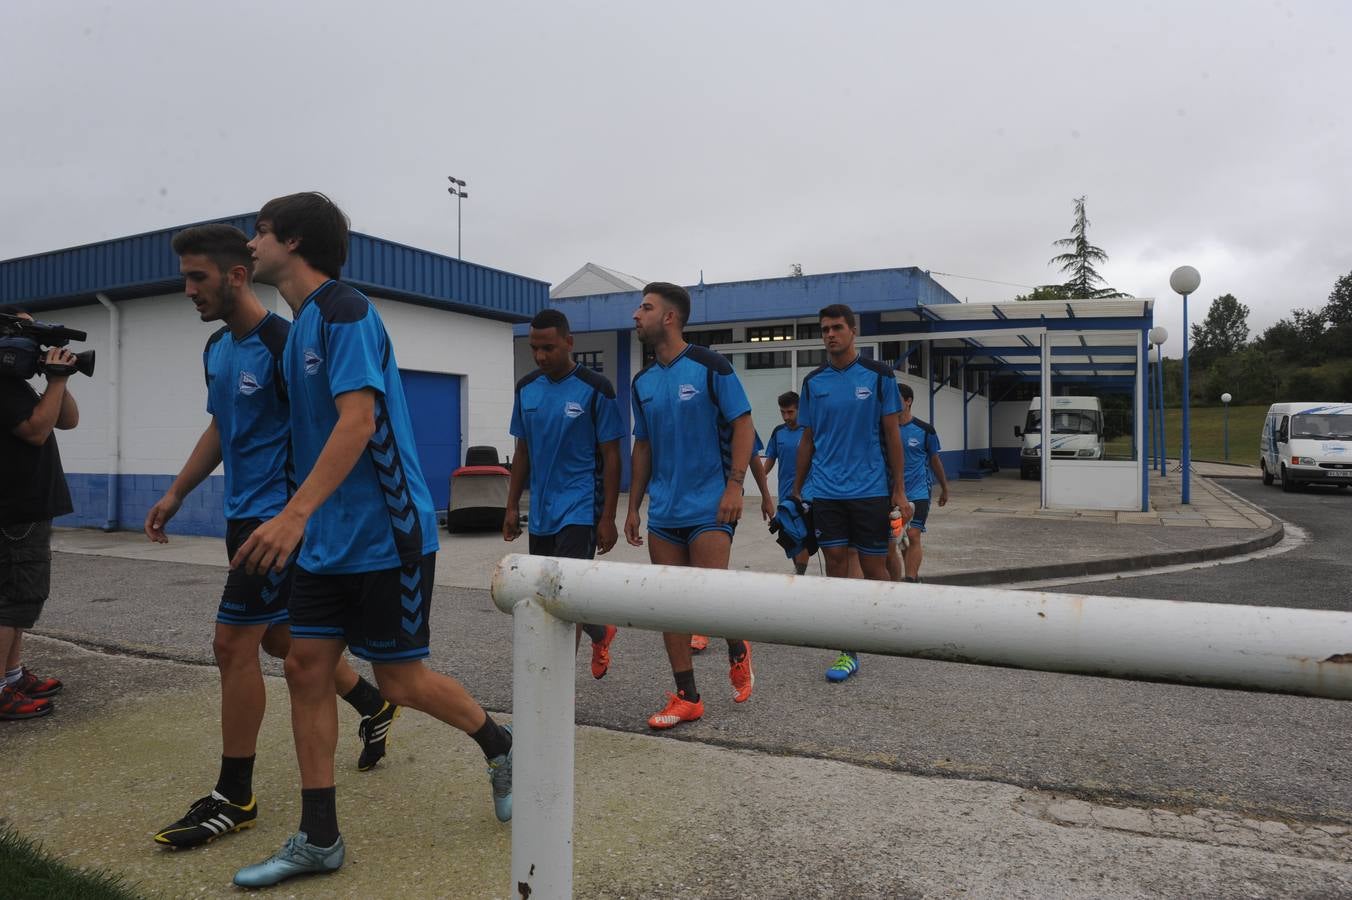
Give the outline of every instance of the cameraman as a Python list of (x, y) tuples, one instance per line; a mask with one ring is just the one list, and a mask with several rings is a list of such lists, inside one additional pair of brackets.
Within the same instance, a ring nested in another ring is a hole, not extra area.
[[(4, 474), (4, 488), (0, 496), (0, 654), (5, 670), (0, 696), (0, 719), (28, 719), (52, 712), (51, 696), (62, 690), (60, 680), (35, 675), (21, 664), (22, 637), (36, 622), (49, 593), (51, 564), (51, 520), (73, 511), (53, 429), (73, 429), (78, 423), (78, 408), (66, 385), (70, 369), (46, 370), (47, 391), (39, 396), (24, 378), (0, 376), (0, 468)], [(53, 347), (45, 355), (46, 366), (74, 367), (76, 358), (69, 350)]]

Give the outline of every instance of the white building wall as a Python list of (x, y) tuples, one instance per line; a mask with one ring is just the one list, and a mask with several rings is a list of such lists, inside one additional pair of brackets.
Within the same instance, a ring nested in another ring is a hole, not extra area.
[(994, 447), (1021, 447), (1022, 439), (1014, 434), (1014, 427), (1022, 428), (1026, 421), (1029, 404), (1027, 400), (1021, 401), (1007, 401), (996, 403), (993, 410), (994, 432)]
[[(915, 396), (912, 414), (931, 423), (938, 435), (942, 454), (959, 453), (963, 450), (963, 391), (949, 386), (940, 387), (934, 398), (934, 411), (931, 418), (928, 380), (911, 375), (902, 375), (899, 380), (911, 386)], [(972, 453), (970, 463), (974, 466), (978, 458), (989, 456), (987, 409), (988, 397), (979, 394), (969, 400), (967, 406), (968, 431), (967, 447), (979, 453)], [(950, 464), (948, 468), (950, 477), (956, 477), (957, 470)]]

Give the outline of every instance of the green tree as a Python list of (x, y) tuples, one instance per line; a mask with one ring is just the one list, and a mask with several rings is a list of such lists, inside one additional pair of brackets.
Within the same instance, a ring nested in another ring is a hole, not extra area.
[(1125, 296), (1107, 285), (1094, 267), (1106, 262), (1109, 258), (1106, 251), (1090, 243), (1087, 236), (1088, 222), (1086, 211), (1086, 195), (1074, 200), (1075, 217), (1070, 236), (1054, 242), (1054, 246), (1066, 248), (1066, 252), (1053, 257), (1048, 264), (1057, 266), (1070, 277), (1062, 286), (1072, 299), (1096, 299)]
[(1337, 280), (1326, 305), (1321, 312), (1325, 330), (1322, 336), (1322, 349), (1325, 357), (1335, 359), (1346, 359), (1352, 356), (1352, 272)]
[(1230, 294), (1226, 294), (1213, 301), (1203, 321), (1191, 325), (1191, 361), (1199, 365), (1206, 365), (1214, 360), (1237, 353), (1247, 344), (1249, 333), (1247, 321), (1250, 309)]
[(1034, 288), (1027, 294), (1015, 296), (1015, 301), (1029, 301), (1062, 300), (1073, 299), (1069, 291), (1062, 285), (1042, 285)]

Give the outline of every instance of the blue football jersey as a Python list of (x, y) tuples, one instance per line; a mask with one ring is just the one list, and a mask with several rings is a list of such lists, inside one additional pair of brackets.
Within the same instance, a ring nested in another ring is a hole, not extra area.
[(436, 514), (419, 464), (407, 405), (391, 342), (376, 309), (365, 295), (344, 283), (330, 280), (310, 295), (299, 310), (284, 352), (284, 369), (291, 408), (292, 441), (297, 483), (306, 480), (339, 418), (335, 398), (344, 393), (369, 388), (375, 390), (375, 430), (364, 453), (343, 482), (313, 514), (307, 524), (298, 564), (308, 571), (321, 574), (341, 574), (381, 570), (411, 564), (438, 549)]
[(203, 356), (207, 390), (207, 412), (214, 417), (220, 440), (225, 480), (224, 516), (228, 519), (270, 518), (278, 514), (288, 501), (289, 409), (282, 380), (281, 361), (290, 326), (286, 320), (269, 312), (252, 331), (237, 340), (225, 326), (215, 332), (207, 342)]
[(800, 394), (799, 423), (812, 429), (814, 452), (810, 471), (803, 489), (804, 497), (814, 499), (857, 499), (890, 495), (890, 475), (881, 423), (881, 416), (901, 412), (901, 398), (892, 368), (859, 355), (849, 366), (839, 370), (827, 363), (805, 376)]
[(716, 522), (718, 506), (730, 474), (732, 422), (751, 411), (750, 402), (730, 363), (717, 352), (691, 344), (667, 367), (655, 361), (634, 376), (631, 393), (634, 415), (633, 437), (650, 442), (652, 469), (649, 485), (649, 525), (661, 528), (678, 528)]
[(907, 499), (912, 501), (928, 499), (930, 495), (931, 474), (930, 457), (940, 452), (940, 443), (935, 429), (928, 423), (914, 416), (909, 422), (900, 426), (900, 434), (905, 462), (905, 490)]
[(801, 422), (797, 428), (791, 429), (782, 423), (773, 429), (766, 447), (765, 456), (767, 460), (775, 460), (777, 465), (777, 475), (778, 497), (783, 500), (791, 495), (796, 475), (796, 457), (803, 433)]
[(599, 445), (622, 438), (624, 433), (614, 388), (606, 378), (583, 366), (577, 365), (557, 383), (537, 369), (517, 382), (510, 429), (512, 435), (525, 441), (530, 459), (530, 496), (529, 533), (549, 536), (570, 525), (596, 526), (603, 508), (603, 462)]

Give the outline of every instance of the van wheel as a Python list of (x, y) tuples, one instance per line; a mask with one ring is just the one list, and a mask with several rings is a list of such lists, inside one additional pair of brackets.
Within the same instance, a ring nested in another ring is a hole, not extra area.
[(1262, 483), (1266, 486), (1271, 486), (1274, 482), (1274, 477), (1272, 474), (1266, 467), (1265, 461), (1260, 462), (1260, 466), (1262, 473)]
[(1293, 478), (1288, 474), (1286, 466), (1282, 463), (1281, 470), (1281, 482), (1282, 490), (1289, 493), (1297, 491), (1297, 486)]

